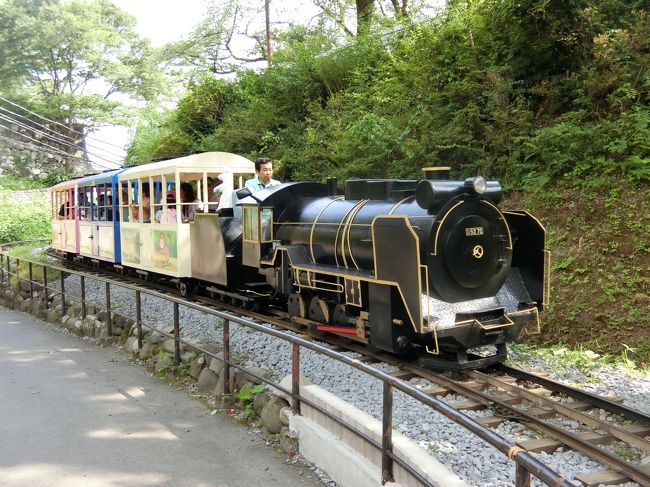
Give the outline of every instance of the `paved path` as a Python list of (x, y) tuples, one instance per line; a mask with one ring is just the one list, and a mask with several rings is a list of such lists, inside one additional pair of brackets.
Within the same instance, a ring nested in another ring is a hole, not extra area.
[(226, 487), (323, 486), (306, 467), (285, 464), (285, 459), (230, 419), (210, 414), (202, 403), (150, 376), (144, 369), (130, 365), (111, 348), (101, 349), (89, 342), (72, 337), (25, 314), (0, 307), (0, 487), (70, 487), (157, 486)]

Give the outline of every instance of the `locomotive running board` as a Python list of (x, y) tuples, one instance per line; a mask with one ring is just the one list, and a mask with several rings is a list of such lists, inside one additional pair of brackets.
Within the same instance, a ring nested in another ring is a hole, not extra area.
[(505, 362), (507, 358), (507, 348), (505, 343), (496, 344), (497, 350), (495, 354), (488, 356), (481, 356), (473, 354), (468, 354), (465, 349), (458, 350), (454, 353), (443, 353), (437, 356), (433, 356), (429, 355), (416, 359), (416, 363), (420, 366), (426, 368), (448, 370), (455, 370), (478, 369), (489, 367), (489, 366)]

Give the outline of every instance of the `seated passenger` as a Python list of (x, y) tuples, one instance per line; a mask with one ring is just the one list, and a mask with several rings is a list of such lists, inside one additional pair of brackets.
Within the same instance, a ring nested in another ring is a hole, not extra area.
[(180, 187), (181, 197), (181, 201), (183, 204), (181, 212), (183, 221), (193, 221), (197, 211), (203, 211), (203, 204), (195, 195), (194, 190), (191, 184), (187, 182), (183, 182)]
[(67, 201), (66, 202), (62, 204), (58, 213), (58, 216), (60, 220), (66, 219), (67, 214), (71, 213), (70, 212), (70, 203), (71, 202)]
[(161, 208), (157, 211), (155, 217), (157, 222), (160, 223), (175, 224), (177, 221), (177, 213), (175, 205), (176, 201), (174, 192), (171, 191), (166, 194), (167, 209), (165, 211)]
[[(143, 208), (142, 223), (150, 223), (151, 219), (150, 212), (151, 214), (150, 203), (150, 195), (149, 188), (148, 184), (143, 184), (142, 189), (142, 204)], [(131, 207), (133, 215), (133, 222), (140, 222), (139, 207), (138, 203), (132, 203)]]

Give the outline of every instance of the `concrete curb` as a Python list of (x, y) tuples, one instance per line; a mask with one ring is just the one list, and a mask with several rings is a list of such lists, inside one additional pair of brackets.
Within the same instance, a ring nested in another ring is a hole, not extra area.
[[(325, 471), (341, 487), (374, 487), (381, 486), (381, 452), (370, 444), (312, 407), (301, 402), (301, 415), (294, 415), (288, 412), (290, 430), (298, 436), (300, 452), (306, 459)], [(441, 487), (471, 487), (447, 467), (428, 454), (417, 443), (394, 430), (392, 436), (394, 453), (398, 458), (407, 459), (417, 472), (433, 485)], [(344, 420), (381, 444), (382, 424), (369, 415), (316, 385), (309, 385), (300, 387), (300, 395)], [(414, 477), (395, 463), (394, 468), (395, 483), (385, 484), (396, 487), (415, 487), (421, 485)]]

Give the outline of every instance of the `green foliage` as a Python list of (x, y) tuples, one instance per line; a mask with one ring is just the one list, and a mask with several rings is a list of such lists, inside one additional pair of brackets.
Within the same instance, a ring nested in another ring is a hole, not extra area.
[(10, 197), (0, 194), (0, 243), (4, 243), (12, 241), (18, 241), (50, 237), (51, 233), (50, 212), (49, 205), (45, 202), (41, 202), (25, 203), (12, 201)]
[(243, 388), (235, 394), (236, 398), (241, 401), (249, 401), (253, 400), (255, 395), (264, 391), (265, 387), (262, 385), (254, 385), (253, 387), (247, 388)]
[(620, 356), (646, 368), (650, 363), (650, 325), (644, 317), (650, 302), (650, 193), (647, 187), (631, 190), (629, 181), (621, 177), (609, 177), (604, 185), (591, 189), (577, 188), (572, 184), (556, 184), (555, 192), (526, 200), (530, 209), (550, 230), (547, 237), (547, 248), (552, 251), (551, 304), (543, 318), (541, 335), (530, 340), (546, 344), (562, 342), (574, 348), (583, 347), (599, 353)]
[(546, 187), (561, 178), (597, 186), (613, 176), (624, 175), (636, 184), (649, 181), (648, 121), (650, 117), (650, 23), (639, 2), (625, 10), (616, 2), (527, 0), (523, 2), (493, 0), (489, 2), (451, 2), (445, 14), (429, 22), (404, 19), (399, 22), (384, 19), (381, 27), (337, 47), (338, 38), (321, 26), (316, 28), (294, 27), (279, 36), (273, 67), (260, 72), (242, 71), (234, 81), (221, 81), (207, 75), (196, 78), (174, 112), (155, 128), (137, 132), (133, 147), (154, 146), (148, 153), (164, 156), (191, 150), (226, 150), (253, 157), (262, 153), (275, 159), (280, 179), (311, 179), (363, 177), (418, 177), (421, 166), (450, 165), (457, 174), (481, 173), (502, 179), (508, 187)]
[[(47, 242), (35, 243), (11, 246), (10, 253), (12, 259), (20, 259), (21, 263), (21, 267), (20, 274), (24, 276), (29, 276), (29, 264), (25, 261), (30, 261), (34, 263), (32, 266), (32, 276), (35, 281), (42, 281), (44, 277), (44, 267), (37, 263), (42, 263), (45, 265), (51, 265), (55, 260), (44, 253), (44, 248), (48, 245)], [(47, 272), (47, 276), (49, 280), (54, 280), (59, 279), (60, 275), (59, 271), (50, 268)]]
[(237, 420), (244, 422), (252, 420), (255, 416), (255, 411), (252, 402), (256, 394), (263, 392), (266, 388), (262, 385), (254, 385), (251, 387), (244, 387), (235, 394), (235, 397), (244, 404), (243, 408), (236, 416)]
[(75, 176), (74, 174), (62, 168), (48, 172), (40, 182), (44, 187), (50, 187), (62, 182), (69, 180)]
[(11, 175), (3, 175), (0, 179), (0, 191), (9, 191), (27, 189), (33, 189), (42, 188), (43, 184), (41, 182), (23, 178)]

